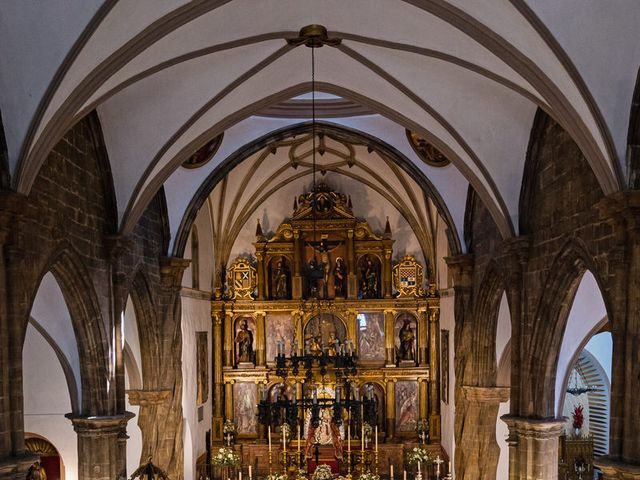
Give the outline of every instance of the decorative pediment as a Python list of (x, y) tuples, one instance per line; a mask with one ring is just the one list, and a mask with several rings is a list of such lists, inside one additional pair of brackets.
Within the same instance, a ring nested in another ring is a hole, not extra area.
[(256, 286), (256, 268), (251, 264), (249, 260), (243, 257), (238, 257), (227, 271), (227, 283), (229, 287), (229, 296), (233, 299), (251, 299)]
[(322, 182), (316, 186), (315, 191), (304, 193), (298, 196), (294, 203), (294, 212), (291, 220), (333, 219), (355, 219), (352, 209), (351, 200), (347, 195), (337, 192), (329, 187), (326, 183)]
[(404, 256), (398, 263), (393, 266), (393, 278), (394, 286), (398, 293), (398, 297), (424, 297), (426, 293), (423, 287), (424, 276), (422, 265), (412, 256)]

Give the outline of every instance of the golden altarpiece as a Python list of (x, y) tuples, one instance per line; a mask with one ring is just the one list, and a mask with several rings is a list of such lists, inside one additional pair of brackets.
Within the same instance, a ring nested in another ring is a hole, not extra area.
[[(331, 354), (342, 348), (353, 349), (357, 359), (357, 371), (353, 378), (356, 391), (369, 392), (376, 404), (376, 423), (381, 450), (380, 469), (387, 468), (390, 462), (402, 463), (402, 445), (418, 442), (418, 427), (428, 425), (427, 448), (440, 455), (439, 340), (439, 298), (423, 289), (423, 268), (415, 258), (408, 256), (393, 264), (393, 239), (388, 220), (382, 236), (374, 233), (368, 222), (353, 216), (351, 198), (321, 183), (316, 187), (315, 204), (313, 192), (302, 194), (295, 199), (293, 215), (279, 225), (272, 238), (265, 238), (259, 223), (256, 230), (255, 259), (237, 258), (228, 269), (225, 295), (212, 302), (214, 350), (214, 399), (212, 439), (222, 442), (224, 421), (234, 421), (244, 465), (253, 465), (257, 475), (266, 469), (266, 430), (257, 420), (257, 404), (266, 397), (302, 399), (310, 394), (303, 374), (288, 376), (285, 382), (275, 371), (276, 354), (303, 355), (321, 351)], [(336, 386), (329, 375), (312, 381), (321, 384), (320, 395), (335, 396)], [(274, 444), (278, 444), (279, 430), (273, 432)], [(307, 431), (303, 427), (301, 443), (305, 441)]]

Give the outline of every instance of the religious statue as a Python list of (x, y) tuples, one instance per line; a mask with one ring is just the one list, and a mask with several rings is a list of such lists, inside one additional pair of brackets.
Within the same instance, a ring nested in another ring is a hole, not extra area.
[(237, 332), (235, 342), (238, 346), (237, 359), (238, 363), (253, 362), (253, 333), (248, 329), (247, 320), (243, 318), (240, 325), (240, 330)]
[(344, 261), (342, 257), (337, 257), (333, 272), (334, 282), (334, 287), (335, 297), (346, 297), (346, 281), (347, 277), (346, 273), (346, 267)]
[(286, 299), (290, 298), (289, 287), (289, 283), (290, 273), (285, 260), (282, 258), (276, 262), (276, 267), (272, 273), (272, 297), (275, 299)]
[(307, 338), (306, 347), (307, 353), (314, 355), (321, 355), (323, 350), (322, 349), (321, 337), (318, 333), (318, 335), (313, 335)]
[(35, 461), (29, 468), (26, 478), (28, 480), (46, 480), (47, 476), (45, 471), (43, 467), (41, 466), (40, 461)]
[(361, 272), (361, 290), (362, 298), (379, 298), (378, 286), (379, 282), (377, 266), (368, 254)]
[(413, 329), (411, 325), (411, 321), (409, 318), (405, 318), (403, 324), (404, 325), (400, 328), (399, 335), (400, 344), (399, 353), (399, 360), (415, 360), (415, 334)]
[(306, 273), (305, 277), (307, 285), (307, 297), (312, 298), (319, 298), (319, 293), (318, 284), (320, 279), (321, 281), (324, 277), (324, 270), (322, 265), (318, 263), (317, 258), (314, 256), (309, 262), (306, 269)]

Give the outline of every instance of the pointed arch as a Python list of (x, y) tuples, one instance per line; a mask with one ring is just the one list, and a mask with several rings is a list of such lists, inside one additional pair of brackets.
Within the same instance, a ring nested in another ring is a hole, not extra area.
[(533, 407), (537, 413), (552, 418), (555, 414), (555, 389), (556, 371), (561, 347), (569, 316), (576, 294), (584, 273), (588, 270), (593, 274), (608, 313), (610, 310), (596, 264), (583, 241), (577, 238), (571, 238), (562, 248), (553, 263), (534, 317), (535, 326), (529, 350), (531, 353), (526, 370), (529, 374), (529, 381), (536, 384), (537, 388), (531, 388)]

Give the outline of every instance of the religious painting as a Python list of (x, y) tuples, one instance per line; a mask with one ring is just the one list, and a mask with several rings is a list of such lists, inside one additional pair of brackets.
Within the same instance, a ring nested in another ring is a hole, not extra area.
[(441, 390), (442, 388), (441, 396), (442, 400), (445, 404), (449, 404), (449, 330), (443, 328), (441, 331)]
[(376, 418), (374, 428), (377, 424), (379, 433), (384, 432), (386, 427), (385, 422), (386, 417), (385, 400), (385, 392), (381, 385), (373, 382), (369, 382), (362, 385), (360, 389), (361, 395), (368, 395), (373, 398), (375, 405)]
[(257, 387), (255, 383), (241, 382), (233, 383), (234, 409), (234, 417), (238, 435), (251, 435), (257, 433), (257, 413), (256, 409), (257, 401)]
[(290, 262), (286, 256), (282, 255), (279, 255), (272, 258), (269, 262), (268, 270), (269, 274), (269, 298), (273, 300), (291, 299), (291, 271)]
[(255, 321), (252, 316), (247, 315), (236, 319), (235, 326), (235, 337), (234, 335), (235, 353), (236, 365), (245, 364), (255, 364), (255, 342), (256, 328)]
[[(295, 392), (292, 386), (286, 383), (280, 382), (271, 386), (268, 393), (268, 398), (271, 403), (281, 401), (294, 400)], [(275, 432), (281, 431), (281, 426), (286, 420), (286, 409), (282, 409), (276, 414), (279, 418), (273, 419), (273, 427)]]
[(304, 331), (305, 352), (311, 354), (318, 354), (324, 350), (330, 355), (337, 353), (337, 345), (343, 345), (346, 337), (346, 328), (343, 322), (335, 315), (323, 313), (311, 319), (306, 325)]
[(208, 398), (208, 376), (209, 378), (208, 360), (209, 356), (208, 351), (208, 332), (204, 331), (205, 332), (196, 332), (196, 364), (197, 386), (197, 392), (196, 397), (198, 406), (206, 402)]
[(375, 299), (382, 298), (381, 285), (381, 264), (380, 259), (376, 256), (371, 254), (366, 254), (359, 258), (357, 266), (358, 272), (358, 298), (365, 299)]
[(384, 315), (384, 312), (362, 312), (357, 315), (358, 333), (358, 354), (360, 362), (365, 363), (384, 363), (385, 359)]
[(418, 386), (417, 381), (397, 381), (395, 388), (396, 416), (396, 431), (400, 433), (405, 432), (414, 432), (418, 418)]
[(266, 358), (268, 363), (275, 363), (275, 359), (277, 352), (277, 341), (283, 341), (284, 343), (286, 356), (290, 356), (292, 352), (293, 336), (293, 320), (289, 314), (274, 314), (268, 313), (266, 319), (266, 330), (268, 333), (266, 336)]
[(396, 359), (399, 364), (404, 363), (410, 363), (415, 364), (417, 357), (417, 322), (414, 316), (406, 312), (399, 315), (396, 319), (394, 326), (394, 335), (396, 355)]
[[(338, 438), (344, 438), (344, 425), (337, 426), (332, 421), (333, 411), (330, 407), (320, 409), (320, 423), (316, 429), (311, 424), (311, 409), (305, 409), (304, 438), (308, 439), (307, 443), (312, 445), (316, 443), (322, 445), (330, 445), (335, 443)], [(327, 386), (321, 386), (316, 393), (318, 399), (331, 399), (335, 398), (335, 390)], [(313, 434), (311, 438), (307, 437), (309, 433)]]

